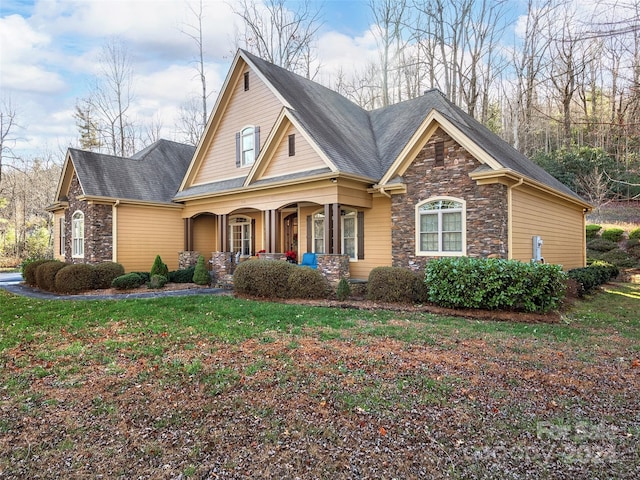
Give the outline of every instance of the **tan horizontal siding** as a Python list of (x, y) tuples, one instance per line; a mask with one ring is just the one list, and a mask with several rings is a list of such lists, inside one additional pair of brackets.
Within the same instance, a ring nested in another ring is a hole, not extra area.
[(178, 253), (184, 249), (184, 223), (181, 217), (181, 210), (173, 209), (127, 205), (122, 205), (118, 207), (117, 218), (117, 257), (116, 261), (122, 264), (127, 272), (136, 271), (149, 271), (156, 256), (160, 255), (164, 263), (168, 265), (170, 271), (178, 268)]
[[(261, 178), (275, 177), (292, 173), (312, 170), (327, 167), (325, 163), (311, 146), (295, 127), (290, 126), (285, 133)], [(295, 134), (295, 156), (289, 156), (288, 138), (290, 134)]]
[(584, 266), (584, 215), (580, 207), (526, 187), (518, 187), (513, 190), (512, 199), (512, 233), (511, 258), (523, 261), (530, 261), (533, 253), (532, 246), (532, 237), (538, 235), (543, 239), (542, 255), (547, 263), (560, 264), (566, 269)]
[(193, 226), (193, 249), (203, 255), (207, 261), (210, 257), (212, 252), (218, 251), (217, 241), (218, 237), (217, 232), (216, 217), (209, 215), (203, 215), (194, 219)]
[(223, 116), (205, 155), (199, 170), (195, 175), (193, 184), (202, 184), (224, 179), (234, 178), (248, 173), (251, 167), (236, 168), (236, 132), (249, 125), (260, 126), (260, 142), (262, 146), (275, 122), (282, 107), (279, 100), (259, 78), (254, 72), (249, 72), (250, 78), (250, 87), (249, 91), (244, 91), (243, 74), (239, 75), (231, 93), (232, 96), (225, 111), (215, 113)]
[(373, 208), (364, 210), (365, 241), (365, 257), (363, 260), (353, 261), (350, 264), (350, 273), (352, 278), (361, 279), (367, 279), (370, 271), (377, 266), (392, 266), (391, 249), (391, 201), (386, 197), (377, 197), (373, 199)]

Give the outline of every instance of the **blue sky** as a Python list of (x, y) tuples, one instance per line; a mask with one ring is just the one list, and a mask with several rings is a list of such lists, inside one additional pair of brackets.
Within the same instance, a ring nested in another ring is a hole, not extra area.
[[(197, 53), (195, 45), (182, 31), (191, 19), (185, 0), (0, 0), (0, 101), (17, 112), (19, 128), (13, 130), (13, 151), (17, 156), (29, 157), (50, 154), (62, 159), (67, 146), (74, 145), (78, 135), (73, 116), (77, 101), (88, 94), (97, 66), (97, 58), (101, 48), (110, 37), (117, 37), (126, 45), (133, 59), (135, 100), (132, 112), (137, 121), (147, 121), (151, 118), (163, 125), (162, 137), (179, 140), (174, 127), (180, 107), (191, 96), (197, 96), (199, 87), (194, 62)], [(319, 45), (324, 75), (341, 65), (362, 63), (375, 54), (375, 43), (369, 31), (367, 0), (335, 0), (321, 2), (324, 22), (319, 39)], [(233, 39), (238, 25), (238, 19), (223, 0), (205, 0), (205, 44), (208, 84), (211, 106), (226, 74), (235, 50)]]

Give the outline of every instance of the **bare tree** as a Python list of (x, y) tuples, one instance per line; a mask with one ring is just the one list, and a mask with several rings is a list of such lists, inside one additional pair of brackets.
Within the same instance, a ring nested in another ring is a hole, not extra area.
[(296, 9), (289, 9), (287, 0), (267, 0), (263, 3), (259, 3), (254, 0), (240, 0), (237, 5), (231, 5), (232, 10), (244, 21), (244, 31), (240, 33), (237, 42), (239, 46), (274, 64), (309, 78), (314, 78), (317, 73), (318, 65), (314, 67), (315, 55), (315, 49), (314, 42), (318, 31), (322, 24), (320, 18), (320, 10), (314, 9), (310, 1), (306, 0), (295, 2)]
[(181, 141), (194, 146), (198, 144), (203, 133), (206, 125), (202, 125), (201, 121), (202, 119), (200, 113), (199, 99), (194, 97), (181, 104), (177, 128), (182, 137)]
[(2, 108), (0, 110), (0, 185), (2, 180), (3, 166), (7, 159), (15, 159), (12, 148), (16, 140), (13, 136), (14, 131), (17, 126), (17, 110), (13, 107), (10, 99), (6, 100), (3, 100)]
[(76, 110), (73, 117), (76, 119), (76, 125), (80, 134), (79, 143), (81, 148), (90, 151), (98, 151), (101, 147), (101, 143), (99, 137), (99, 127), (94, 115), (92, 104), (86, 100), (76, 103)]

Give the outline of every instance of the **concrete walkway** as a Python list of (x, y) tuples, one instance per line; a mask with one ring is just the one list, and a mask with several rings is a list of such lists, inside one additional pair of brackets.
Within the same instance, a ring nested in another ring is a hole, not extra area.
[(152, 298), (174, 297), (213, 294), (228, 294), (229, 290), (218, 288), (206, 288), (175, 290), (150, 290), (146, 292), (139, 292), (127, 294), (114, 294), (110, 295), (98, 294), (68, 295), (60, 295), (55, 293), (47, 292), (28, 286), (22, 282), (22, 277), (20, 273), (0, 273), (0, 288), (14, 294), (33, 298), (49, 300), (120, 300), (129, 299)]

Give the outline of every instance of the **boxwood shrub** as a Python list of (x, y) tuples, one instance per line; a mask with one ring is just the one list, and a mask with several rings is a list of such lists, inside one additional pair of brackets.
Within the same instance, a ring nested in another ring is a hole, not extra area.
[(124, 268), (121, 264), (114, 262), (103, 262), (94, 266), (94, 288), (99, 289), (106, 289), (111, 287), (113, 279), (124, 274), (125, 273)]
[(322, 273), (315, 269), (303, 266), (291, 269), (288, 279), (288, 295), (290, 298), (311, 299), (319, 299), (328, 297), (328, 283)]
[(400, 267), (375, 267), (369, 274), (367, 286), (367, 299), (373, 301), (407, 303), (413, 303), (416, 301), (417, 283), (423, 281), (422, 277), (417, 277), (415, 273), (410, 270)]
[(148, 281), (147, 286), (150, 289), (160, 289), (164, 287), (168, 282), (168, 278), (163, 275), (155, 274), (150, 277), (149, 283)]
[(49, 259), (36, 259), (34, 260), (28, 260), (23, 263), (22, 270), (22, 274), (26, 284), (33, 287), (37, 286), (36, 272), (38, 267), (43, 264), (52, 261)]
[(181, 269), (169, 272), (169, 282), (176, 283), (193, 283), (193, 277), (195, 269), (195, 266), (190, 266), (185, 269)]
[(287, 262), (278, 260), (268, 260), (259, 259), (255, 260), (250, 260), (240, 263), (236, 268), (233, 275), (234, 281), (234, 290), (236, 293), (266, 298), (288, 298), (288, 279), (292, 269), (301, 268)]
[(586, 267), (573, 269), (567, 272), (568, 276), (576, 281), (580, 287), (577, 293), (581, 296), (591, 291), (598, 286), (603, 284), (616, 277), (619, 273), (618, 267), (610, 263), (600, 261), (596, 261)]
[(121, 290), (125, 290), (137, 288), (141, 286), (148, 281), (145, 277), (136, 272), (133, 272), (117, 277), (113, 280), (111, 285), (115, 288)]
[(204, 256), (200, 255), (198, 258), (197, 263), (194, 270), (193, 278), (193, 282), (199, 285), (209, 285), (211, 282), (211, 277), (206, 267), (205, 262)]
[(38, 265), (36, 269), (36, 283), (39, 289), (49, 291), (55, 291), (55, 279), (57, 272), (68, 264), (56, 260), (52, 260)]
[(425, 273), (429, 300), (438, 305), (451, 308), (495, 309), (514, 310), (543, 313), (558, 308), (566, 293), (566, 275), (559, 265), (535, 263), (526, 263), (513, 260), (460, 257), (435, 259), (426, 264)]
[(611, 241), (616, 243), (622, 240), (624, 233), (624, 229), (615, 227), (613, 228), (605, 229), (601, 234), (602, 239)]
[(78, 293), (93, 289), (93, 266), (86, 264), (73, 264), (71, 265), (67, 265), (58, 271), (55, 278), (55, 291), (62, 293)]
[(591, 225), (586, 225), (586, 236), (587, 240), (596, 238), (598, 232), (603, 228), (599, 225), (589, 224)]

